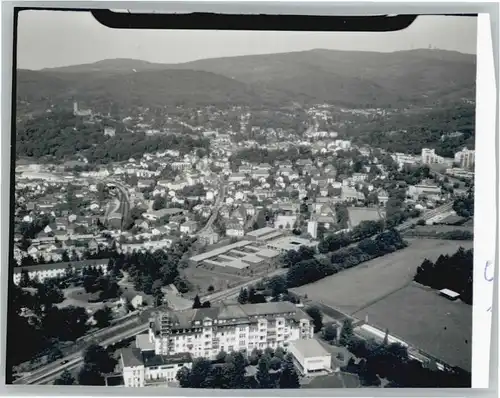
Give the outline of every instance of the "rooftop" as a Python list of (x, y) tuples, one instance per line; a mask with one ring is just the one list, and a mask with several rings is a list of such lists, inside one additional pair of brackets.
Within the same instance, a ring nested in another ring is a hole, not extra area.
[(200, 326), (202, 321), (206, 319), (215, 320), (228, 320), (232, 321), (243, 320), (248, 321), (252, 317), (259, 316), (263, 317), (280, 315), (296, 319), (297, 321), (301, 319), (311, 319), (308, 315), (295, 305), (289, 302), (271, 302), (259, 304), (247, 304), (243, 305), (237, 304), (209, 308), (191, 309), (175, 312), (173, 311), (161, 312), (155, 321), (160, 322), (159, 317), (170, 317), (172, 324), (172, 329), (185, 329), (192, 328), (198, 322)]
[(269, 227), (265, 227), (252, 231), (249, 232), (245, 235), (249, 236), (254, 237), (259, 237), (276, 231), (276, 229)]
[(301, 339), (290, 342), (289, 344), (293, 346), (306, 357), (316, 357), (332, 355), (315, 339)]
[(242, 241), (236, 242), (232, 244), (215, 249), (208, 252), (197, 255), (190, 258), (191, 261), (194, 261), (199, 262), (225, 253), (229, 251), (230, 250), (243, 247), (251, 244), (253, 242), (244, 240)]
[(192, 360), (191, 354), (187, 353), (183, 353), (171, 355), (158, 355), (148, 352), (141, 352), (141, 350), (136, 348), (123, 348), (120, 353), (124, 367), (132, 367), (143, 366), (148, 367), (166, 365), (190, 363)]

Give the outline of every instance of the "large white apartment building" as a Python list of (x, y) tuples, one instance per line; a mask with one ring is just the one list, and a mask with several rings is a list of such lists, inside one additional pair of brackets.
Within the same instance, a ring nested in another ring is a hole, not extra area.
[(467, 148), (463, 148), (462, 150), (456, 153), (454, 157), (455, 161), (455, 162), (459, 164), (461, 168), (466, 169), (472, 169), (474, 165), (475, 161), (475, 151), (473, 150), (468, 150)]
[(435, 153), (435, 149), (423, 148), (421, 154), (421, 162), (428, 165), (433, 164), (443, 164), (451, 166), (453, 163), (453, 159), (443, 158), (445, 157), (440, 156)]
[(204, 357), (213, 360), (220, 351), (228, 352), (241, 351), (249, 353), (255, 348), (259, 349), (283, 347), (286, 351), (289, 344), (294, 341), (311, 339), (313, 335), (312, 319), (302, 310), (290, 302), (274, 302), (261, 304), (229, 305), (220, 307), (161, 312), (151, 319), (148, 334), (136, 336), (136, 347), (121, 349), (120, 364), (125, 387), (141, 387), (160, 384), (164, 386), (175, 386), (177, 373), (182, 366), (191, 367), (193, 358)]
[(255, 348), (260, 349), (286, 347), (290, 341), (301, 339), (308, 339), (313, 337), (313, 326), (310, 317), (302, 310), (290, 302), (274, 302), (261, 304), (229, 305), (220, 307), (196, 309), (177, 312), (161, 312), (150, 322), (149, 337), (157, 355), (172, 355), (182, 353), (190, 353), (194, 358), (201, 357), (214, 359), (220, 351), (228, 352), (239, 351), (251, 352)]

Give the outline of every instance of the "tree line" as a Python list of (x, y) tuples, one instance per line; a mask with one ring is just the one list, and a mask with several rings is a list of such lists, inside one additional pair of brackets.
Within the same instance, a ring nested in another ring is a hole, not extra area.
[(309, 251), (302, 250), (303, 256), (302, 258), (299, 251), (299, 255), (287, 263), (289, 267), (286, 278), (288, 288), (295, 287), (314, 282), (323, 278), (334, 274), (344, 269), (350, 268), (364, 262), (393, 252), (408, 246), (397, 230), (391, 229), (381, 233), (374, 238), (366, 238), (354, 246), (342, 248), (327, 255), (315, 256)]
[(434, 263), (426, 258), (417, 269), (414, 279), (417, 283), (439, 290), (447, 288), (460, 294), (461, 300), (468, 304), (472, 304), (473, 298), (473, 249), (465, 250), (462, 246), (452, 255), (440, 255)]
[(57, 111), (49, 114), (45, 114), (28, 119), (17, 128), (16, 143), (16, 157), (50, 158), (52, 160), (61, 160), (73, 157), (76, 152), (86, 156), (90, 163), (106, 163), (114, 161), (125, 161), (132, 157), (142, 156), (143, 153), (150, 153), (172, 149), (178, 149), (181, 154), (186, 154), (197, 148), (209, 149), (209, 140), (188, 135), (176, 135), (150, 136), (140, 132), (132, 133), (123, 128), (117, 130), (117, 134), (113, 137), (103, 136), (104, 126), (101, 122), (92, 124), (84, 122), (83, 118), (66, 111)]
[[(184, 367), (178, 371), (177, 378), (182, 388), (240, 389), (250, 389), (261, 388), (265, 389), (280, 388), (300, 388), (299, 378), (290, 355), (285, 355), (284, 349), (278, 348), (274, 350), (268, 348), (263, 351), (254, 349), (247, 358), (242, 352), (234, 352), (230, 353), (220, 352), (214, 361), (203, 358), (194, 359), (191, 369)], [(247, 375), (247, 366), (254, 366), (258, 369), (255, 375)]]

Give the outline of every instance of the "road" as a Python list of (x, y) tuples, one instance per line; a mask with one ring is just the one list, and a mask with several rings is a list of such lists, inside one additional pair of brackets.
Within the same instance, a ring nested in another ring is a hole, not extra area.
[[(43, 367), (22, 378), (15, 380), (13, 384), (47, 384), (52, 382), (65, 370), (69, 370), (74, 369), (81, 365), (83, 358), (83, 350), (82, 350)], [(199, 298), (203, 301), (208, 301), (214, 303), (236, 297), (239, 293), (241, 288), (248, 287), (265, 278), (286, 273), (287, 269), (278, 269), (263, 276), (256, 278), (234, 287), (221, 292), (218, 292)], [(99, 342), (99, 336), (95, 335), (90, 339), (89, 344), (93, 344), (97, 343), (104, 347), (117, 343), (147, 331), (149, 327), (149, 322), (145, 322), (133, 328), (122, 332)], [(156, 310), (152, 308), (147, 311), (152, 313)], [(146, 310), (141, 316), (143, 319)], [(63, 364), (63, 361), (69, 361)]]
[(122, 226), (123, 228), (123, 224), (128, 218), (129, 213), (130, 209), (130, 200), (127, 187), (122, 184), (121, 182), (114, 180), (106, 180), (106, 181), (115, 185), (117, 189), (120, 193), (120, 206), (122, 217)]
[(453, 204), (452, 202), (443, 205), (435, 209), (429, 211), (425, 213), (420, 217), (418, 219), (414, 219), (408, 220), (401, 224), (395, 228), (399, 231), (403, 231), (410, 228), (412, 225), (416, 225), (420, 219), (427, 220), (428, 220), (438, 215), (452, 210)]
[(221, 178), (219, 186), (219, 194), (214, 205), (214, 209), (209, 219), (203, 228), (199, 231), (198, 230), (197, 236), (209, 230), (216, 219), (218, 215), (220, 209), (223, 203), (225, 196), (226, 188), (226, 184)]

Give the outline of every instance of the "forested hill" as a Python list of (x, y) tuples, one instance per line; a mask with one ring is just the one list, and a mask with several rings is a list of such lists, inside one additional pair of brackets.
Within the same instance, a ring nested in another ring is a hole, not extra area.
[(474, 99), (476, 63), (475, 56), (440, 50), (418, 50), (387, 53), (338, 51), (328, 50), (312, 50), (300, 52), (210, 59), (175, 65), (159, 64), (127, 59), (106, 60), (91, 64), (35, 71), (18, 70), (18, 99), (30, 102), (50, 99), (54, 102), (77, 99), (92, 102), (98, 106), (113, 102), (125, 107), (139, 103), (146, 107), (154, 107), (164, 103), (202, 105), (209, 104), (264, 104), (285, 105), (291, 102), (306, 104), (325, 102), (355, 107), (400, 107), (410, 105), (434, 105), (439, 102), (456, 102), (465, 99)]
[(122, 126), (118, 126), (116, 136), (112, 137), (104, 136), (103, 131), (104, 125), (98, 123), (92, 124), (86, 123), (79, 117), (75, 116), (70, 112), (61, 111), (45, 114), (28, 119), (18, 126), (16, 140), (16, 156), (40, 159), (46, 159), (51, 161), (68, 159), (77, 154), (83, 155), (92, 163), (99, 163), (103, 164), (113, 161), (124, 161), (132, 157), (140, 156), (144, 153), (149, 152), (161, 151), (174, 148), (185, 154), (197, 148), (208, 148), (210, 141), (187, 135), (147, 136), (140, 132), (131, 133), (124, 130)]

